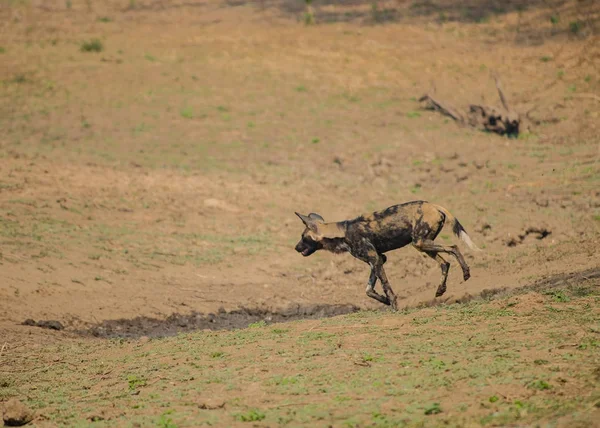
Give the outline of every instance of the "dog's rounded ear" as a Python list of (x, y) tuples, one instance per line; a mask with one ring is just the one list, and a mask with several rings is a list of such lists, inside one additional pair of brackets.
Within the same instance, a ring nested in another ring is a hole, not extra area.
[(316, 213), (311, 213), (307, 216), (311, 219), (318, 222), (323, 223), (325, 222), (323, 218), (323, 217)]

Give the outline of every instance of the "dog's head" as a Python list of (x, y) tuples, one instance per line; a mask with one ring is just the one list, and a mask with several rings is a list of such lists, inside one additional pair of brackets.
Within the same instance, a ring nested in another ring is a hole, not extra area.
[(335, 223), (325, 223), (324, 219), (319, 214), (311, 213), (306, 216), (296, 212), (295, 214), (300, 218), (306, 227), (303, 232), (300, 240), (294, 249), (306, 257), (323, 248), (332, 251), (331, 245), (327, 245), (335, 238), (342, 238), (344, 235)]
[(322, 236), (319, 232), (319, 225), (324, 225), (324, 219), (319, 214), (311, 213), (307, 216), (300, 214), (297, 211), (295, 214), (300, 218), (306, 227), (302, 234), (301, 239), (295, 247), (295, 250), (306, 257), (312, 254), (322, 248)]

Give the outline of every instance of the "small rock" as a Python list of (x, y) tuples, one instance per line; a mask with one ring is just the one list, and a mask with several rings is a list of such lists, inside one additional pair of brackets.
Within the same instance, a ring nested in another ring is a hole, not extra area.
[(20, 426), (25, 425), (32, 421), (34, 417), (34, 412), (18, 400), (16, 399), (12, 399), (4, 404), (3, 421), (6, 426)]

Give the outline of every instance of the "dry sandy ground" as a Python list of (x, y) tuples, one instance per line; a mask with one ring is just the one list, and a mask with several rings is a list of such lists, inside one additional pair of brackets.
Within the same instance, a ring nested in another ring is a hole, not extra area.
[[(87, 329), (108, 320), (148, 317), (162, 320), (172, 314), (209, 313), (239, 309), (296, 313), (326, 311), (313, 305), (353, 305), (360, 308), (380, 307), (363, 294), (369, 267), (347, 255), (316, 254), (306, 260), (292, 250), (303, 228), (293, 211), (318, 212), (328, 220), (340, 220), (417, 198), (441, 204), (454, 213), (485, 252), (466, 254), (473, 278), (464, 283), (454, 264), (442, 303), (461, 300), (488, 290), (519, 287), (550, 275), (598, 267), (600, 222), (599, 67), (598, 11), (592, 2), (559, 2), (547, 8), (534, 2), (523, 10), (509, 2), (501, 12), (469, 4), (461, 12), (449, 2), (431, 2), (431, 11), (400, 2), (382, 2), (377, 16), (367, 1), (351, 6), (316, 5), (317, 26), (304, 26), (298, 19), (302, 12), (288, 2), (43, 2), (5, 4), (1, 6), (0, 128), (0, 327), (7, 342), (23, 341), (24, 319), (61, 321), (68, 330)], [(435, 85), (438, 96), (463, 107), (470, 102), (498, 104), (491, 72), (500, 74), (512, 107), (530, 115), (530, 129), (514, 140), (462, 128), (437, 113), (420, 109), (417, 99)], [(440, 277), (438, 265), (409, 247), (390, 254), (386, 269), (403, 307), (431, 303)], [(102, 51), (85, 52), (82, 43), (98, 38)], [(439, 239), (449, 243), (455, 239), (448, 229)]]

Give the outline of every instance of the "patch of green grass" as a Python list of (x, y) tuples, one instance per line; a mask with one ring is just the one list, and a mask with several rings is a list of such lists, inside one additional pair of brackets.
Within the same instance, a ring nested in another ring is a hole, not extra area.
[(571, 33), (575, 34), (579, 34), (583, 28), (584, 27), (584, 23), (582, 21), (576, 20), (578, 21), (571, 21), (569, 24), (569, 29)]
[(308, 90), (304, 85), (300, 85), (295, 88), (295, 90), (298, 92), (308, 92)]
[(554, 25), (558, 24), (560, 22), (560, 18), (559, 15), (552, 15), (550, 18), (550, 22)]
[(80, 46), (80, 51), (83, 52), (96, 52), (94, 53), (102, 52), (104, 48), (102, 42), (98, 39), (90, 39), (92, 40), (82, 42)]
[(315, 23), (315, 17), (313, 12), (304, 12), (303, 16), (303, 20), (304, 24), (308, 26), (316, 24)]
[(244, 413), (240, 413), (236, 415), (236, 419), (243, 422), (258, 422), (263, 420), (266, 418), (266, 414), (263, 412), (257, 409), (251, 409)]
[(30, 81), (26, 75), (22, 73), (17, 73), (10, 81), (13, 83), (20, 84), (27, 83)]
[(2, 46), (0, 46), (0, 54), (4, 54), (6, 51), (6, 49)]
[(421, 117), (421, 113), (417, 111), (410, 111), (405, 115), (409, 118), (416, 118)]
[(177, 424), (173, 422), (173, 420), (169, 415), (173, 412), (164, 412), (159, 418), (156, 424), (158, 427), (163, 428), (177, 428), (178, 426)]
[(546, 390), (551, 389), (551, 387), (549, 383), (543, 380), (538, 380), (531, 382), (528, 386), (528, 388), (532, 389), (541, 390)]
[(543, 56), (539, 59), (543, 62), (548, 62), (552, 60), (552, 57), (550, 56)]
[(136, 390), (140, 387), (146, 386), (147, 383), (145, 379), (139, 376), (135, 375), (128, 375), (127, 378), (128, 387), (130, 391), (132, 391)]
[(556, 302), (569, 302), (571, 299), (564, 290), (563, 290), (557, 289), (559, 290), (550, 290), (543, 293), (545, 294), (552, 297), (552, 299)]
[(248, 328), (261, 328), (266, 326), (267, 325), (266, 321), (262, 320), (261, 321), (255, 322), (248, 325)]
[(320, 139), (316, 137), (314, 137), (313, 139), (312, 137), (311, 143), (314, 144), (318, 144), (320, 141)]
[(582, 350), (586, 350), (592, 348), (598, 348), (600, 345), (600, 341), (597, 340), (593, 338), (585, 338), (578, 344), (577, 349)]
[(150, 54), (146, 53), (144, 56), (145, 59), (151, 62), (155, 62), (156, 61), (156, 57)]
[(97, 20), (98, 22), (107, 23), (112, 22), (112, 18), (105, 16), (101, 17), (100, 16)]
[(134, 127), (133, 129), (133, 133), (136, 135), (141, 134), (150, 130), (151, 128), (150, 126), (143, 122)]
[(424, 414), (427, 415), (433, 415), (437, 414), (442, 413), (442, 409), (441, 408), (440, 403), (432, 403), (431, 405), (427, 406), (424, 410)]
[(277, 385), (285, 385), (283, 386), (290, 385), (294, 385), (298, 383), (299, 381), (298, 377), (293, 376), (291, 377), (284, 377), (278, 376), (274, 378), (273, 378), (271, 382), (272, 384)]
[(185, 107), (180, 110), (180, 113), (181, 117), (188, 119), (192, 119), (194, 117), (194, 113), (192, 107)]

